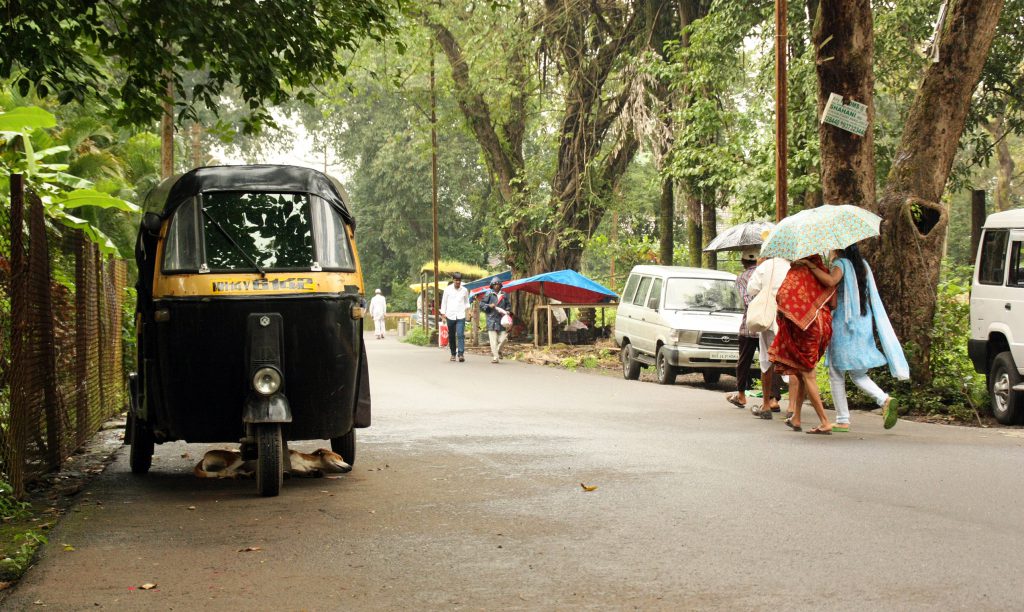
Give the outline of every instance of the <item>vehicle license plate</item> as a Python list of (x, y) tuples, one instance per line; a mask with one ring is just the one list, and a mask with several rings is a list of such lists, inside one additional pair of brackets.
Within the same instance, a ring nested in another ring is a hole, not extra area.
[(710, 359), (719, 360), (734, 361), (738, 360), (738, 352), (711, 352), (709, 356)]

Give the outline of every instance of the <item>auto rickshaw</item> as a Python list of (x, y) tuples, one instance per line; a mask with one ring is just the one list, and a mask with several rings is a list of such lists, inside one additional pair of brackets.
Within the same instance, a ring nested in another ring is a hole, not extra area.
[(262, 497), (279, 495), (287, 465), (287, 441), (325, 439), (350, 465), (355, 463), (355, 429), (371, 425), (367, 361), (363, 339), (364, 286), (354, 239), (354, 222), (343, 187), (334, 179), (312, 169), (288, 166), (257, 165), (204, 167), (162, 181), (147, 198), (136, 245), (138, 272), (136, 316), (138, 371), (129, 376), (131, 402), (126, 439), (130, 445), (131, 471), (144, 475), (151, 467), (154, 444), (180, 440), (192, 443), (240, 442), (243, 460), (255, 459), (257, 490)]

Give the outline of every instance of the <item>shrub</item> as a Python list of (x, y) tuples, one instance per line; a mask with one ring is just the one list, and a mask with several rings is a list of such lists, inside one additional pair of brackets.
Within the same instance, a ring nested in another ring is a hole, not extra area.
[(419, 346), (427, 346), (431, 344), (429, 333), (421, 327), (413, 327), (402, 341)]

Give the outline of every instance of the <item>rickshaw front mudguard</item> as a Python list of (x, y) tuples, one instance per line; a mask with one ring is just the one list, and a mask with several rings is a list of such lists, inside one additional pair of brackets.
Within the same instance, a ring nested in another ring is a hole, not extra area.
[(251, 393), (246, 399), (243, 410), (243, 422), (247, 424), (268, 423), (291, 423), (293, 418), (291, 408), (286, 397), (280, 393), (267, 396)]

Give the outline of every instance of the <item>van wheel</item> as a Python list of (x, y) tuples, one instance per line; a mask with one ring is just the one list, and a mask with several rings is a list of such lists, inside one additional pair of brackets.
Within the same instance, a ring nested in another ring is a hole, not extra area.
[(268, 497), (277, 496), (283, 483), (284, 466), (283, 461), (283, 444), (280, 423), (261, 423), (256, 425), (257, 450), (258, 454), (256, 475), (258, 492), (260, 496)]
[(702, 372), (704, 383), (710, 385), (718, 383), (721, 377), (721, 372), (705, 370)]
[(631, 358), (631, 348), (629, 342), (624, 342), (620, 352), (620, 358), (622, 365), (623, 375), (626, 380), (636, 380), (640, 377), (641, 363)]
[(677, 376), (677, 368), (668, 362), (667, 356), (667, 352), (663, 346), (658, 349), (656, 357), (656, 379), (659, 384), (668, 385), (675, 383)]
[(1018, 372), (1010, 352), (1005, 351), (998, 354), (993, 361), (989, 376), (989, 386), (993, 415), (999, 423), (1007, 425), (1015, 424), (1020, 418), (1022, 411), (1020, 406), (1022, 393), (1013, 391), (1013, 387), (1021, 382), (1021, 378)]

